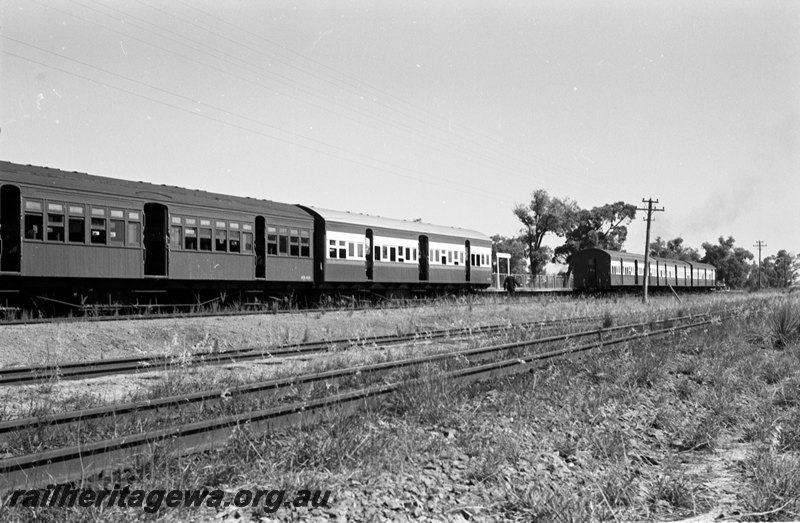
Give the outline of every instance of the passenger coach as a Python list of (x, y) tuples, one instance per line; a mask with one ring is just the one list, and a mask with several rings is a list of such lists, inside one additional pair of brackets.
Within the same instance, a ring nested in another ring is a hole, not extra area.
[(488, 287), (491, 283), (491, 240), (478, 232), (455, 228), (310, 207), (304, 207), (315, 219), (315, 280), (321, 289), (360, 289), (380, 291), (391, 288), (394, 294), (407, 295), (432, 289), (442, 290), (477, 289)]
[[(491, 282), (491, 241), (475, 231), (305, 207), (243, 197), (237, 197), (169, 186), (128, 181), (0, 161), (0, 306), (12, 296), (57, 301), (75, 306), (90, 303), (127, 303), (168, 292), (167, 304), (182, 295), (183, 303), (197, 303), (233, 292), (249, 302), (289, 294), (301, 296), (332, 290), (363, 290), (390, 294), (487, 288)], [(147, 298), (145, 304), (162, 300)]]
[(39, 167), (0, 162), (0, 276), (4, 289), (47, 292), (68, 291), (82, 302), (89, 294), (112, 290), (150, 292), (180, 289), (198, 295), (205, 289), (228, 289), (261, 291), (312, 288), (312, 250), (313, 218), (296, 206), (263, 200), (229, 196), (162, 185), (127, 181)]
[(654, 257), (650, 257), (648, 261), (649, 267), (645, 270), (644, 255), (598, 249), (587, 249), (576, 253), (572, 261), (575, 290), (583, 291), (606, 290), (637, 287), (643, 285), (646, 272), (648, 276), (648, 286), (656, 288), (661, 287), (672, 287), (705, 289), (715, 287), (716, 283), (715, 267), (706, 264)]

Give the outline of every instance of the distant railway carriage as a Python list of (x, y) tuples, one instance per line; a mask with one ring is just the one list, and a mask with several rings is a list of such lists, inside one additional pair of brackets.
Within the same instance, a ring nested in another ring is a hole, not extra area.
[(646, 270), (643, 255), (599, 249), (586, 249), (575, 254), (572, 263), (575, 290), (583, 291), (608, 290), (638, 287), (644, 284), (645, 273), (649, 277), (648, 286), (656, 288), (663, 287), (703, 289), (712, 288), (716, 286), (716, 272), (713, 266), (700, 263), (654, 257), (650, 257), (648, 261), (649, 266)]
[(231, 196), (162, 185), (127, 181), (0, 161), (0, 301), (14, 293), (82, 303), (88, 299), (124, 300), (129, 293), (180, 293), (197, 301), (224, 292), (302, 295), (329, 289), (364, 289), (384, 292), (396, 289), (421, 291), (477, 289), (489, 286), (491, 243), (485, 235), (460, 229), (303, 207), (258, 199)]
[(442, 290), (464, 288), (486, 288), (491, 282), (491, 240), (478, 232), (455, 228), (317, 208), (304, 207), (315, 219), (315, 251), (319, 255), (315, 265), (315, 279), (323, 289), (392, 289), (404, 293), (433, 288)]

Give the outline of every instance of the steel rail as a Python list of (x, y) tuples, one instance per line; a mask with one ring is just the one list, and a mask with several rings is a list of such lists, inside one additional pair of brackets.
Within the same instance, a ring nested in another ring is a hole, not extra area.
[(510, 343), (476, 348), (438, 354), (346, 368), (305, 375), (261, 381), (235, 387), (209, 390), (146, 401), (132, 402), (104, 407), (99, 407), (47, 416), (22, 418), (0, 422), (0, 434), (31, 429), (43, 426), (80, 422), (160, 409), (180, 407), (195, 403), (208, 403), (235, 396), (259, 393), (275, 393), (315, 383), (357, 375), (397, 369), (455, 358), (497, 353), (504, 351), (591, 336), (597, 336), (622, 330), (636, 329), (667, 322), (692, 320), (708, 316), (708, 312), (693, 315), (565, 334)]
[[(414, 304), (406, 306), (354, 307), (304, 309), (270, 309), (235, 311), (220, 311), (161, 313), (118, 315), (96, 316), (71, 316), (47, 318), (12, 319), (0, 319), (0, 327), (7, 326), (32, 325), (67, 323), (111, 322), (132, 320), (136, 321), (147, 320), (180, 319), (239, 316), (290, 314), (308, 314), (376, 310), (389, 310), (416, 307), (422, 304)], [(162, 308), (173, 307), (190, 307), (190, 305), (153, 305), (144, 307)]]
[[(184, 319), (199, 318), (288, 314), (304, 314), (350, 312), (381, 310), (399, 310), (429, 305), (435, 305), (437, 301), (430, 299), (406, 300), (395, 304), (390, 300), (371, 306), (363, 306), (343, 305), (339, 307), (330, 307), (282, 309), (268, 307), (255, 310), (225, 311), (205, 311), (161, 313), (134, 313), (127, 315), (69, 316), (59, 316), (48, 318), (34, 318), (22, 319), (0, 318), (0, 329), (4, 326), (34, 325), (43, 324), (93, 322), (108, 322), (134, 320)], [(198, 304), (158, 304), (117, 306), (101, 305), (101, 310), (107, 310), (123, 309), (133, 307), (141, 309), (191, 308), (201, 306), (216, 300), (211, 300)], [(51, 300), (60, 303), (73, 307), (82, 307), (81, 312), (94, 312), (98, 307), (88, 306), (82, 306)], [(469, 303), (473, 306), (480, 306), (492, 304), (481, 301)], [(480, 295), (481, 298), (487, 297), (496, 298), (495, 292)], [(10, 307), (5, 310), (20, 310)], [(249, 304), (249, 306), (256, 306), (261, 304)], [(452, 305), (463, 305), (455, 303)]]
[[(45, 485), (85, 479), (100, 472), (120, 468), (138, 453), (155, 445), (167, 445), (168, 454), (186, 454), (223, 446), (232, 435), (244, 425), (254, 432), (262, 432), (286, 426), (312, 422), (334, 408), (342, 414), (375, 402), (403, 387), (410, 387), (425, 383), (425, 377), (388, 384), (379, 385), (322, 398), (288, 404), (262, 410), (240, 414), (101, 441), (0, 460), (0, 493), (22, 488), (33, 488)], [(654, 336), (658, 336), (711, 324), (716, 318), (710, 318), (699, 322), (647, 332), (642, 332), (609, 340), (600, 339), (593, 343), (536, 354), (522, 356), (446, 372), (436, 378), (470, 381), (523, 372), (560, 357)]]
[[(329, 351), (331, 347), (399, 343), (409, 341), (433, 339), (450, 336), (482, 334), (490, 334), (516, 328), (546, 327), (571, 322), (586, 322), (600, 320), (602, 317), (579, 317), (510, 324), (499, 324), (486, 326), (444, 329), (403, 334), (379, 335), (360, 338), (352, 338), (281, 345), (271, 348), (250, 347), (215, 353), (209, 352), (192, 354), (185, 360), (180, 362), (184, 365), (223, 364), (259, 359), (295, 356)], [(0, 369), (0, 386), (9, 385), (17, 385), (53, 379), (80, 379), (107, 375), (154, 371), (172, 364), (178, 359), (174, 356), (160, 354), (143, 357), (125, 358), (73, 362), (55, 365), (10, 368)]]

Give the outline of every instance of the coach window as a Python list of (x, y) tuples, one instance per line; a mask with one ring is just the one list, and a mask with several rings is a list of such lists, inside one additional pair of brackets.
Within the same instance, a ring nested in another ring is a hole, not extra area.
[(300, 241), (300, 257), (310, 257), (310, 238), (308, 230), (301, 230), (300, 233), (301, 234)]
[(357, 243), (357, 258), (362, 259), (364, 258), (364, 244), (362, 243)]
[(212, 251), (212, 229), (209, 227), (203, 227), (203, 225), (210, 225), (210, 220), (200, 220), (201, 226), (199, 229), (199, 250), (208, 252)]
[(215, 221), (215, 251), (220, 252), (227, 252), (227, 247), (228, 233), (227, 229), (226, 222), (222, 221)]
[(64, 242), (64, 227), (65, 223), (64, 214), (64, 208), (63, 204), (52, 203), (48, 203), (47, 224), (47, 240), (49, 241)]
[(295, 257), (300, 256), (300, 244), (299, 229), (291, 229), (289, 239), (289, 255)]
[(355, 243), (353, 242), (348, 242), (348, 258), (354, 258), (355, 256)]
[(185, 218), (184, 221), (185, 228), (184, 229), (184, 249), (189, 250), (197, 250), (198, 239), (197, 236), (197, 220), (194, 218)]
[(396, 261), (396, 247), (390, 247), (389, 250), (389, 261), (393, 261), (392, 262)]
[(243, 224), (242, 227), (243, 230), (242, 235), (242, 253), (253, 253), (253, 226), (250, 224)]
[(278, 255), (278, 230), (274, 227), (267, 227), (267, 254)]
[(197, 234), (197, 230), (195, 227), (191, 227), (187, 226), (184, 232), (184, 248), (187, 250), (197, 250), (198, 241)]
[(229, 234), (229, 252), (235, 253), (239, 253), (241, 251), (240, 244), (240, 237), (239, 224), (233, 222), (229, 224), (230, 229)]
[(85, 243), (85, 212), (83, 206), (73, 205), (69, 205), (68, 208), (69, 212), (68, 225), (68, 241), (74, 243)]
[(240, 231), (229, 231), (229, 252), (233, 253), (237, 253), (241, 252), (240, 245)]
[(244, 231), (242, 233), (242, 252), (249, 254), (253, 253), (253, 234), (251, 225), (245, 224), (243, 227)]
[(279, 228), (279, 233), (278, 237), (279, 243), (278, 248), (279, 246), (279, 255), (288, 255), (288, 243), (289, 239), (288, 234), (288, 228)]
[(402, 262), (406, 261), (404, 259), (404, 254), (403, 256), (404, 251), (403, 247), (398, 247), (397, 254), (397, 261), (402, 263)]
[(94, 244), (105, 245), (107, 241), (106, 209), (102, 208), (91, 208), (90, 235), (90, 241)]
[(129, 246), (139, 247), (141, 238), (141, 223), (139, 223), (141, 219), (140, 213), (136, 211), (128, 211), (127, 231), (126, 244)]
[(230, 230), (229, 233), (228, 243), (229, 247), (229, 252), (235, 253), (239, 253), (241, 251), (240, 244), (240, 239), (239, 224), (232, 221), (229, 225)]
[(374, 261), (380, 261), (381, 259), (381, 247), (376, 245), (375, 244), (374, 251)]
[(125, 241), (125, 230), (124, 211), (111, 209), (109, 212), (110, 216), (109, 227), (109, 236), (108, 234), (109, 243), (114, 244), (119, 244), (124, 245)]
[(128, 222), (127, 220), (126, 243), (129, 246), (139, 247), (141, 240), (141, 214), (137, 211), (128, 211), (127, 214)]
[(42, 202), (26, 200), (25, 203), (25, 239), (42, 240), (43, 238), (43, 229), (42, 206)]
[(183, 229), (182, 224), (183, 222), (181, 217), (176, 217), (171, 217), (171, 222), (169, 236), (169, 245), (170, 249), (176, 250), (180, 250), (182, 246)]
[(274, 227), (267, 227), (267, 255), (278, 255), (278, 240), (277, 229)]
[(329, 240), (329, 253), (328, 258), (333, 259), (337, 258), (336, 240)]

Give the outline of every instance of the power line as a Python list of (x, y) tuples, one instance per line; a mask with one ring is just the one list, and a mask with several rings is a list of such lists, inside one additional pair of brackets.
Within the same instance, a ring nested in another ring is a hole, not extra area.
[[(348, 158), (328, 152), (291, 140), (245, 127), (225, 120), (184, 108), (122, 87), (111, 85), (105, 82), (45, 63), (2, 49), (2, 53), (45, 67), (53, 69), (99, 85), (117, 90), (164, 106), (241, 130), (312, 151), (316, 153), (346, 161), (366, 167), (428, 184), (435, 184), (449, 189), (486, 197), (493, 197), (499, 201), (506, 201), (503, 197), (497, 194), (489, 192), (482, 188), (473, 187), (466, 184), (446, 183), (439, 181), (434, 178), (421, 178), (400, 173), (394, 170), (395, 166), (383, 161), (369, 157), (364, 157), (371, 161), (390, 166), (384, 167), (372, 165), (352, 158)], [(365, 156), (295, 133), (276, 128), (281, 131), (324, 146), (342, 151), (355, 156)], [(428, 176), (428, 173), (402, 168), (403, 170)], [(247, 120), (251, 119), (222, 110), (227, 114)], [(270, 127), (275, 127), (262, 122), (254, 121), (260, 125)]]
[[(344, 101), (332, 98), (327, 95), (321, 95), (309, 89), (303, 84), (299, 84), (271, 71), (260, 69), (250, 71), (256, 74), (263, 74), (271, 77), (278, 82), (296, 91), (314, 97), (356, 113), (369, 119), (377, 122), (382, 126), (392, 127), (424, 140), (423, 144), (427, 147), (435, 149), (434, 143), (448, 147), (457, 149), (473, 158), (482, 160), (495, 169), (499, 168), (516, 177), (522, 176), (527, 179), (529, 174), (510, 164), (503, 164), (510, 155), (497, 152), (499, 159), (482, 153), (484, 142), (472, 142), (478, 144), (479, 148), (469, 148), (461, 141), (445, 140), (423, 133), (401, 121), (385, 117), (379, 117), (372, 112), (361, 108), (348, 105)], [(235, 39), (198, 25), (194, 21), (179, 17), (175, 13), (158, 8), (139, 1), (139, 3), (161, 13), (186, 22), (216, 37), (240, 46), (247, 50), (269, 58), (292, 69), (308, 75), (321, 81), (340, 87), (333, 81), (329, 80), (313, 71), (302, 68), (293, 63), (279, 58), (273, 55), (266, 55), (263, 50), (240, 42)], [(209, 45), (204, 41), (198, 41), (171, 31), (167, 37), (142, 28), (143, 30), (182, 45), (187, 45), (176, 40), (173, 35), (177, 36), (198, 47), (203, 48), (216, 55), (222, 55), (226, 64), (236, 62), (248, 67), (258, 67), (236, 54), (227, 53), (214, 46)], [(421, 118), (411, 116), (373, 98), (372, 102), (394, 112), (427, 126), (429, 122)], [(307, 104), (328, 111), (332, 111), (331, 106), (320, 106), (292, 96), (292, 100)], [(131, 17), (157, 29), (162, 30), (158, 25), (134, 15), (125, 14), (126, 17)], [(145, 41), (144, 43), (167, 53), (174, 54), (172, 51)], [(105, 14), (80, 2), (73, 0), (77, 4), (100, 14)], [(349, 93), (364, 100), (361, 93), (346, 89)], [(120, 10), (101, 4), (106, 9), (123, 14)], [(439, 151), (452, 154), (439, 148)], [(229, 24), (235, 28), (239, 26)], [(269, 39), (264, 41), (272, 43)], [(242, 33), (242, 28), (237, 30)], [(348, 117), (343, 117), (356, 121)]]
[[(448, 140), (444, 141), (437, 138), (431, 139), (429, 135), (424, 135), (417, 130), (399, 121), (387, 118), (379, 118), (370, 111), (366, 111), (362, 109), (344, 106), (342, 101), (333, 100), (326, 96), (321, 96), (303, 87), (288, 80), (294, 90), (327, 100), (348, 110), (353, 111), (378, 122), (383, 126), (394, 127), (426, 140), (423, 145), (434, 148), (432, 141), (446, 147), (454, 147), (468, 154), (470, 159), (475, 158), (488, 163), (495, 169), (499, 168), (517, 178), (528, 181), (530, 176), (529, 172), (522, 171), (516, 166), (510, 164), (500, 165), (514, 155), (491, 150), (492, 155), (496, 154), (500, 158), (490, 157), (482, 152), (485, 148), (485, 141), (470, 140), (479, 146), (470, 148), (461, 142), (470, 138), (459, 137), (462, 141), (453, 141), (449, 139), (452, 132), (447, 132)], [(243, 47), (248, 50), (271, 59), (288, 67), (330, 84), (340, 86), (343, 82), (337, 79), (331, 80), (326, 77), (290, 61), (284, 60), (271, 54), (267, 55), (263, 50), (241, 42), (236, 39), (211, 30), (183, 17), (178, 16), (175, 12), (167, 11), (138, 0), (139, 3), (161, 13), (198, 28), (216, 37)], [(236, 29), (236, 34), (250, 34), (266, 42), (279, 47), (296, 56), (332, 71), (336, 70), (278, 44), (268, 39), (253, 33), (239, 26), (229, 23), (198, 8), (193, 8), (198, 12), (202, 13), (214, 20), (230, 26)], [(250, 66), (248, 62), (237, 55), (226, 53), (218, 48), (176, 33), (170, 30), (168, 35), (176, 35), (198, 47), (206, 48), (214, 54), (222, 54), (227, 62), (234, 61)], [(429, 121), (397, 109), (376, 99), (372, 99), (372, 102), (385, 108), (424, 125), (429, 126)], [(148, 25), (161, 29), (158, 25), (144, 19), (105, 5), (101, 4), (105, 9), (109, 9), (126, 17), (126, 23), (130, 24), (128, 19), (132, 17)], [(273, 72), (259, 70), (259, 72), (277, 78), (280, 83), (287, 84), (287, 79)], [(399, 98), (390, 94), (385, 95), (400, 101), (414, 110), (414, 105), (404, 102)], [(362, 81), (356, 80), (360, 85), (364, 85), (373, 90), (382, 93), (379, 89), (373, 87)], [(573, 185), (580, 185), (562, 176), (559, 181)], [(351, 94), (364, 99), (363, 95), (350, 89), (344, 89)], [(99, 13), (99, 11), (74, 0), (76, 4)], [(172, 52), (158, 46), (154, 46), (165, 52)], [(429, 112), (419, 109), (422, 113), (429, 117)], [(500, 143), (495, 138), (487, 137), (493, 142)], [(157, 36), (176, 41), (173, 37)], [(304, 100), (299, 99), (303, 103), (310, 103)], [(539, 163), (546, 160), (538, 159)], [(330, 111), (329, 107), (322, 108)], [(89, 0), (96, 3), (96, 0)], [(348, 76), (337, 73), (341, 76)], [(351, 81), (348, 85), (353, 85)], [(583, 182), (581, 186), (587, 184)], [(143, 30), (153, 33), (146, 29)], [(439, 131), (437, 128), (432, 130)], [(465, 128), (463, 126), (456, 127)], [(318, 105), (310, 104), (319, 107)]]

